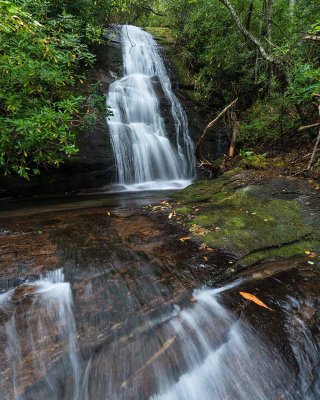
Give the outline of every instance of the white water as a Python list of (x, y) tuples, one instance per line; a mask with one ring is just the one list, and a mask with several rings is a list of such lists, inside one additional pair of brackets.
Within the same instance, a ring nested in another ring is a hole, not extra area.
[[(176, 189), (189, 185), (194, 175), (195, 162), (193, 152), (193, 145), (189, 135), (187, 117), (179, 101), (172, 91), (171, 83), (156, 43), (152, 36), (138, 27), (130, 26), (123, 26), (121, 32), (121, 40), (123, 56), (124, 77), (114, 82), (110, 87), (107, 102), (114, 114), (108, 120), (114, 154), (116, 163), (118, 183), (128, 190), (149, 190)], [(169, 105), (169, 115), (161, 115), (159, 100), (155, 89), (156, 85), (162, 91)], [(165, 124), (164, 117), (172, 119), (175, 132), (169, 133)]]
[[(158, 394), (152, 396), (150, 400), (227, 400), (231, 399), (242, 400), (267, 400), (281, 398), (283, 382), (291, 378), (290, 372), (276, 351), (264, 344), (246, 323), (238, 319), (219, 302), (219, 291), (205, 290), (195, 291), (196, 304), (192, 307), (182, 311), (176, 318), (172, 319), (170, 324), (167, 328), (176, 339), (177, 345), (183, 349), (183, 353), (179, 359), (180, 364), (185, 364), (188, 368), (177, 379), (170, 373), (170, 369), (159, 368), (161, 378), (158, 383)], [(287, 388), (291, 387), (289, 382)]]
[[(224, 291), (231, 290), (243, 282), (238, 281), (218, 289), (199, 289), (194, 291), (192, 302), (186, 307), (174, 305), (154, 318), (140, 317), (135, 324), (92, 352), (86, 362), (77, 353), (82, 350), (77, 347), (77, 335), (72, 307), (72, 295), (69, 283), (64, 282), (64, 275), (61, 269), (44, 276), (36, 282), (23, 285), (0, 296), (0, 308), (9, 316), (4, 328), (7, 338), (6, 357), (9, 363), (0, 367), (0, 374), (11, 368), (11, 386), (6, 393), (1, 393), (0, 398), (12, 398), (16, 400), (106, 400), (139, 400), (274, 400), (278, 399), (297, 400), (317, 400), (320, 391), (315, 369), (314, 386), (310, 386), (310, 373), (317, 364), (319, 351), (319, 341), (314, 341), (308, 326), (299, 319), (296, 311), (302, 306), (299, 300), (289, 298), (285, 309), (288, 331), (300, 372), (298, 384), (294, 373), (271, 343), (264, 343), (246, 322), (228, 310), (222, 303)], [(110, 298), (108, 290), (119, 290), (124, 306), (134, 310), (139, 298), (128, 296), (128, 287), (119, 283), (106, 288), (106, 305)], [(151, 279), (141, 290), (160, 295), (155, 279)], [(42, 383), (28, 389), (28, 395), (24, 394), (29, 377)], [(297, 334), (302, 337), (302, 349), (297, 346)], [(313, 304), (305, 303), (306, 309), (316, 309)], [(86, 296), (90, 297), (92, 293), (91, 281)]]
[[(79, 398), (80, 382), (80, 371), (76, 345), (77, 339), (75, 321), (72, 308), (73, 304), (70, 284), (64, 281), (64, 276), (62, 268), (50, 272), (33, 283), (22, 285), (19, 295), (14, 289), (0, 296), (0, 309), (9, 317), (5, 325), (5, 332), (7, 337), (6, 358), (12, 374), (12, 388), (8, 388), (7, 399), (12, 397), (8, 394), (13, 392), (13, 399), (18, 400), (25, 400), (22, 388), (26, 388), (26, 376), (38, 379), (44, 379), (52, 400), (71, 399), (75, 400)], [(69, 376), (70, 384), (62, 395), (60, 387), (61, 375)], [(61, 363), (59, 375), (49, 373), (50, 368), (59, 358)], [(59, 357), (55, 360), (51, 360), (53, 350)], [(35, 388), (34, 398), (42, 398)], [(20, 308), (24, 309), (28, 307), (21, 313)], [(18, 294), (19, 299), (15, 299)]]
[(162, 318), (146, 319), (140, 328), (135, 331), (131, 330), (123, 337), (117, 337), (105, 347), (91, 356), (85, 372), (84, 383), (83, 400), (99, 399), (109, 399), (126, 400), (130, 399), (171, 400), (258, 400), (294, 399), (289, 393), (294, 392), (294, 376), (277, 351), (262, 341), (247, 323), (241, 320), (221, 304), (221, 291), (232, 289), (234, 284), (217, 290), (203, 289), (194, 291), (194, 302), (185, 309), (175, 305), (170, 313), (163, 314)]

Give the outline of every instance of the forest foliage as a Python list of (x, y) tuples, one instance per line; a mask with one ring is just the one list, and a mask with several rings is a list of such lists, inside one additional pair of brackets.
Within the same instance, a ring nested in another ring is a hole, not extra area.
[[(320, 121), (318, 112), (320, 88), (320, 2), (303, 0), (186, 0), (166, 1), (158, 0), (153, 3), (154, 8), (160, 16), (153, 13), (142, 22), (147, 25), (169, 27), (175, 36), (177, 51), (180, 47), (180, 59), (194, 72), (196, 88), (207, 103), (216, 111), (238, 97), (238, 116), (241, 121), (241, 125), (239, 138), (243, 144), (253, 148), (257, 146), (281, 146), (291, 138), (304, 140), (303, 134), (298, 132), (298, 127)], [(318, 130), (314, 129), (304, 134), (314, 136)], [(232, 9), (239, 21), (237, 22)]]
[(78, 151), (76, 144), (76, 135), (80, 128), (94, 120), (98, 112), (105, 112), (105, 99), (98, 94), (95, 85), (82, 90), (89, 70), (96, 60), (91, 47), (100, 42), (106, 25), (128, 17), (130, 6), (133, 11), (136, 1), (104, 0), (77, 0), (73, 1), (63, 0), (0, 0), (0, 170), (6, 174), (15, 173), (27, 179), (31, 176), (39, 173), (44, 167), (59, 166), (66, 156), (74, 156)]

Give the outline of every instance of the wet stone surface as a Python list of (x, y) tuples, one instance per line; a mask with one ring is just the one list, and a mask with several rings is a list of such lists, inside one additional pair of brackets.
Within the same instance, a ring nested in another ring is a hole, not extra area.
[[(159, 204), (163, 199), (160, 194), (148, 199), (103, 198), (70, 203), (14, 209), (0, 215), (0, 250), (0, 399), (192, 399), (295, 399), (317, 399), (319, 394), (319, 271), (304, 260), (298, 260), (266, 265), (234, 278), (243, 279), (218, 292), (213, 284), (215, 274), (231, 262), (230, 256), (220, 253), (208, 254), (199, 249), (199, 242), (179, 240), (187, 234), (163, 217), (144, 212), (142, 206), (151, 203)], [(270, 311), (239, 296), (240, 291), (251, 292), (275, 311)]]

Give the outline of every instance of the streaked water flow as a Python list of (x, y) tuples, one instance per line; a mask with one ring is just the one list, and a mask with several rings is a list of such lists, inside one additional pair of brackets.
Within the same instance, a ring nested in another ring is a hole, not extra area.
[[(39, 280), (21, 285), (18, 289), (14, 289), (0, 295), (0, 309), (7, 317), (5, 328), (7, 339), (6, 355), (12, 374), (13, 398), (17, 400), (25, 400), (24, 390), (28, 387), (28, 380), (43, 379), (47, 388), (47, 399), (60, 400), (64, 399), (73, 400), (79, 399), (80, 383), (80, 373), (77, 348), (76, 326), (72, 308), (73, 304), (70, 284), (64, 281), (64, 275), (62, 269), (57, 269), (46, 274)], [(50, 364), (56, 360), (51, 360), (48, 351), (51, 347), (61, 363), (60, 372), (49, 374), (48, 369)], [(62, 394), (60, 387), (61, 373), (71, 381)], [(36, 400), (42, 396), (36, 392), (32, 395)], [(30, 303), (26, 310), (24, 303)]]
[[(11, 369), (11, 387), (7, 388), (8, 397), (20, 400), (38, 399), (69, 400), (228, 400), (275, 400), (279, 399), (298, 400), (316, 400), (320, 394), (319, 380), (314, 379), (314, 386), (309, 386), (319, 355), (319, 341), (314, 341), (313, 336), (307, 325), (295, 316), (294, 310), (303, 307), (313, 311), (314, 304), (303, 304), (297, 299), (289, 297), (284, 306), (288, 334), (299, 371), (298, 378), (276, 349), (270, 343), (266, 344), (246, 322), (223, 305), (223, 292), (230, 290), (243, 283), (239, 281), (218, 289), (203, 288), (194, 291), (190, 303), (180, 307), (174, 303), (158, 305), (151, 315), (136, 313), (142, 298), (160, 298), (162, 289), (155, 281), (155, 276), (147, 264), (143, 262), (134, 266), (144, 275), (137, 292), (131, 291), (121, 277), (116, 280), (101, 276), (99, 280), (106, 301), (116, 292), (122, 303), (122, 312), (130, 317), (111, 329), (103, 343), (88, 350), (86, 339), (80, 345), (74, 317), (70, 284), (64, 281), (63, 270), (54, 271), (32, 283), (27, 283), (0, 296), (0, 308), (6, 315), (5, 333), (7, 337), (5, 352), (9, 365), (2, 370)], [(90, 290), (85, 290), (86, 304), (95, 295), (90, 281)], [(303, 352), (297, 345), (295, 339), (297, 334), (303, 335)], [(28, 380), (39, 383), (28, 388)]]
[[(89, 207), (86, 199), (83, 208), (56, 210), (49, 212), (47, 206), (40, 212), (24, 207), (14, 216), (1, 218), (1, 225), (7, 234), (1, 239), (0, 272), (0, 400), (264, 400), (320, 400), (320, 310), (319, 296), (320, 276), (318, 267), (301, 265), (272, 275), (273, 267), (260, 267), (246, 274), (246, 278), (221, 287), (208, 287), (217, 266), (231, 266), (221, 255), (207, 266), (207, 273), (203, 275), (202, 253), (192, 256), (195, 243), (182, 244), (174, 227), (165, 228), (140, 210), (147, 203), (159, 204), (164, 195), (159, 193), (157, 201), (151, 194), (144, 193), (143, 201), (134, 194), (120, 195), (115, 207), (94, 202), (95, 207)], [(255, 294), (275, 311), (270, 311), (242, 298), (239, 291)]]
[[(118, 183), (131, 190), (180, 188), (188, 185), (194, 176), (195, 161), (193, 153), (193, 145), (189, 135), (187, 116), (176, 96), (174, 95), (169, 77), (155, 41), (150, 34), (137, 27), (131, 26), (123, 26), (121, 32), (124, 76), (113, 83), (110, 87), (107, 99), (107, 103), (112, 109), (114, 115), (108, 118), (108, 122), (117, 170)], [(167, 106), (165, 111), (160, 105), (159, 92), (161, 97), (166, 99)]]

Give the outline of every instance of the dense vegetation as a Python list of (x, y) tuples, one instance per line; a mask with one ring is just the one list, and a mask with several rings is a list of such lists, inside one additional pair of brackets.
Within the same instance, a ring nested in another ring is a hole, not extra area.
[(59, 165), (65, 157), (75, 155), (78, 150), (76, 144), (76, 133), (83, 125), (93, 121), (98, 112), (105, 112), (104, 97), (98, 95), (95, 84), (90, 87), (86, 84), (86, 74), (89, 68), (93, 66), (95, 58), (91, 50), (92, 46), (100, 42), (105, 26), (123, 19), (127, 19), (135, 12), (141, 12), (138, 1), (102, 0), (91, 1), (87, 0), (66, 1), (62, 0), (0, 0), (0, 133), (0, 169), (4, 174), (16, 173), (25, 178), (38, 173), (45, 167)]
[(181, 52), (180, 57), (195, 74), (195, 84), (202, 97), (214, 109), (222, 108), (235, 98), (239, 97), (237, 113), (241, 123), (239, 137), (244, 147), (266, 149), (284, 147), (293, 139), (311, 143), (308, 137), (314, 138), (318, 127), (298, 133), (298, 127), (319, 122), (318, 112), (320, 88), (320, 2), (301, 0), (178, 0), (155, 2), (154, 7), (162, 17), (152, 14), (144, 24), (168, 26), (175, 36), (177, 45)]

